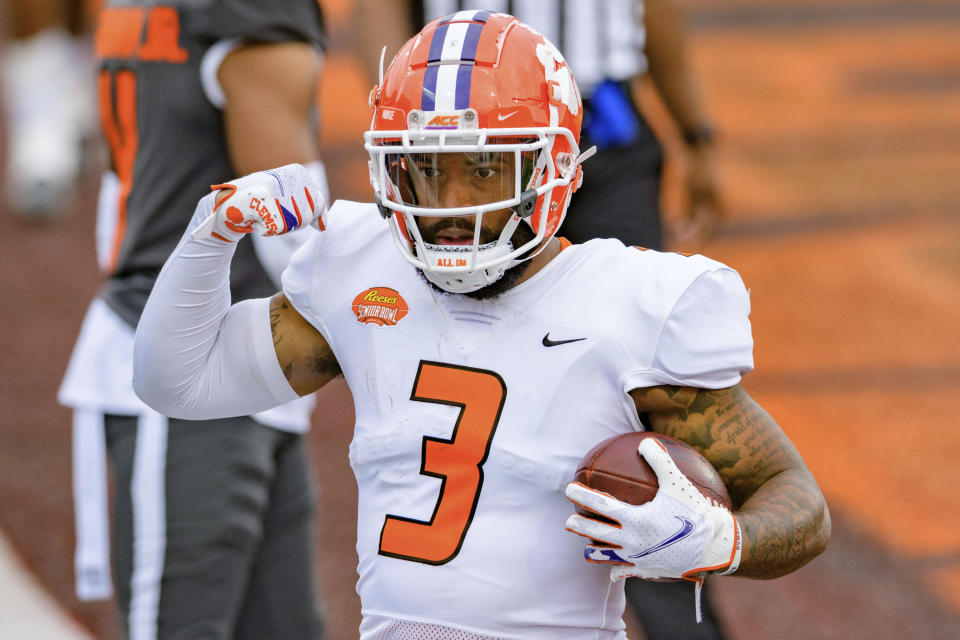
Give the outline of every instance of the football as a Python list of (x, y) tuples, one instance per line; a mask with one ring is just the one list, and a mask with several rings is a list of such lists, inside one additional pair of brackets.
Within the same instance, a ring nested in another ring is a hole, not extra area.
[[(732, 510), (732, 500), (717, 470), (696, 449), (677, 439), (654, 432), (644, 431), (623, 434), (609, 438), (598, 444), (585, 455), (578, 466), (574, 480), (594, 489), (604, 492), (626, 503), (640, 505), (654, 499), (659, 486), (657, 476), (648, 463), (639, 455), (637, 448), (641, 441), (647, 438), (654, 438), (663, 444), (681, 472), (685, 474), (703, 495)], [(581, 514), (596, 518), (597, 514), (589, 513), (577, 508)]]

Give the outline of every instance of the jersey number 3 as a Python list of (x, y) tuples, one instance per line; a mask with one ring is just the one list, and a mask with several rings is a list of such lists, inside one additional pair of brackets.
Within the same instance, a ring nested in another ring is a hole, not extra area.
[(430, 564), (439, 565), (450, 561), (458, 554), (475, 512), (483, 483), (483, 465), (487, 458), (506, 397), (506, 387), (501, 377), (495, 372), (440, 363), (421, 361), (410, 400), (461, 407), (450, 440), (423, 436), (420, 474), (442, 479), (439, 496), (430, 520), (425, 521), (387, 514), (381, 533), (379, 551), (381, 555)]

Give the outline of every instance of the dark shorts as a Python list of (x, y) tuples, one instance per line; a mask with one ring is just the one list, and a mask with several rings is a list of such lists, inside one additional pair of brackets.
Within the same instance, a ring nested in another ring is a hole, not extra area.
[(312, 495), (304, 436), (280, 432), (245, 417), (201, 422), (106, 415), (106, 438), (115, 479), (113, 558), (117, 600), (129, 638), (210, 639), (321, 638), (322, 624), (312, 585)]

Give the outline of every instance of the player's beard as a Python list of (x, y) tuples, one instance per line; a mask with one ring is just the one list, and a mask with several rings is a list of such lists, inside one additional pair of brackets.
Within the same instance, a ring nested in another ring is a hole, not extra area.
[[(498, 280), (488, 285), (474, 291), (461, 294), (456, 294), (445, 290), (429, 280), (420, 269), (416, 269), (421, 278), (436, 292), (449, 295), (462, 295), (477, 300), (488, 300), (498, 297), (516, 285), (528, 269), (530, 265), (531, 260), (526, 260), (506, 270)], [(537, 237), (526, 223), (520, 223), (512, 236), (512, 242), (515, 247), (524, 245)], [(532, 253), (536, 248), (526, 253)]]

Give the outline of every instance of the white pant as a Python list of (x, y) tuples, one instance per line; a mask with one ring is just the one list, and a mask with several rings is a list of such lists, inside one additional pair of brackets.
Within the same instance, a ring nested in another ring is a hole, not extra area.
[[(78, 598), (82, 600), (108, 599), (112, 596), (106, 466), (103, 420), (104, 414), (140, 416), (140, 424), (147, 434), (152, 434), (165, 424), (165, 419), (145, 405), (135, 394), (132, 387), (132, 358), (134, 331), (126, 324), (100, 299), (95, 299), (89, 308), (58, 396), (59, 403), (74, 409), (73, 432), (73, 472), (76, 537), (75, 566)], [(308, 430), (314, 399), (310, 396), (253, 416), (257, 422), (284, 431), (303, 433)], [(155, 492), (163, 499), (162, 485)]]

